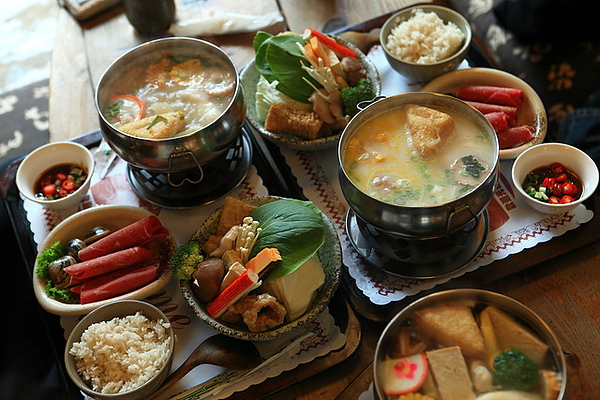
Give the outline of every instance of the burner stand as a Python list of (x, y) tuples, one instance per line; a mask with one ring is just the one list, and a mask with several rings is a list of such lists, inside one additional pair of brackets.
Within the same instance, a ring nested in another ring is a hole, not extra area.
[(247, 130), (243, 127), (241, 133), (232, 147), (216, 158), (207, 163), (202, 165), (203, 177), (201, 181), (197, 183), (189, 182), (198, 180), (200, 176), (200, 170), (194, 169), (173, 173), (171, 173), (171, 182), (184, 182), (179, 186), (174, 186), (170, 183), (167, 172), (155, 172), (136, 167), (128, 163), (127, 174), (129, 183), (139, 196), (156, 205), (166, 208), (189, 208), (208, 204), (225, 195), (239, 185), (246, 176), (251, 165), (252, 157), (252, 149)]

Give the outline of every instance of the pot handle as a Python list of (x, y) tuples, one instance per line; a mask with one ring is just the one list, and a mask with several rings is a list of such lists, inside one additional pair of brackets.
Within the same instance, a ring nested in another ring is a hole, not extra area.
[(384, 95), (380, 95), (370, 100), (366, 100), (359, 102), (356, 106), (359, 111), (361, 111), (373, 104), (377, 102), (386, 98), (387, 96)]
[(477, 220), (477, 216), (471, 209), (468, 204), (464, 204), (461, 208), (457, 209), (454, 209), (450, 214), (447, 220), (446, 229), (446, 237), (450, 237), (452, 222), (453, 217), (457, 214), (464, 208), (470, 213), (473, 220)]
[[(202, 168), (193, 153), (188, 150), (182, 145), (177, 145), (169, 156), (167, 176), (168, 183), (172, 186), (177, 187), (183, 185), (186, 181), (192, 184), (196, 184), (202, 181), (204, 177), (204, 173)], [(199, 177), (196, 179), (191, 179), (187, 177), (183, 177), (180, 182), (174, 182), (172, 178), (174, 173), (173, 172), (173, 167), (177, 165), (177, 163), (182, 163), (189, 160), (190, 158), (192, 159), (197, 168), (199, 172)]]

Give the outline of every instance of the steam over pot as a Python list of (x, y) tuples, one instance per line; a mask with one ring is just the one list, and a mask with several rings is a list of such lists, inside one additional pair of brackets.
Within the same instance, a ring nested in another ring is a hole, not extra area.
[[(101, 131), (105, 140), (120, 157), (133, 166), (158, 172), (177, 172), (200, 167), (228, 150), (240, 135), (245, 116), (245, 109), (243, 95), (236, 66), (224, 51), (210, 43), (199, 39), (180, 37), (172, 37), (155, 40), (139, 45), (121, 56), (108, 67), (98, 83), (95, 95), (95, 103), (99, 118)], [(224, 64), (235, 75), (235, 89), (230, 102), (223, 113), (211, 123), (200, 129), (183, 135), (165, 139), (148, 139), (131, 136), (119, 130), (109, 123), (103, 113), (103, 109), (108, 103), (108, 97), (119, 93), (119, 79), (135, 66), (144, 65), (157, 60), (164, 55), (211, 58)]]
[[(341, 188), (346, 199), (353, 211), (366, 222), (384, 231), (413, 238), (426, 237), (443, 237), (465, 226), (483, 212), (492, 199), (498, 178), (499, 163), (498, 158), (498, 143), (496, 135), (491, 125), (481, 113), (465, 103), (451, 96), (422, 92), (397, 95), (383, 99), (373, 103), (358, 113), (350, 122), (342, 133), (338, 147), (338, 169)], [(489, 137), (494, 147), (493, 163), (490, 167), (491, 172), (481, 183), (470, 192), (453, 201), (434, 206), (401, 206), (381, 201), (363, 192), (352, 182), (344, 168), (344, 155), (350, 139), (359, 127), (369, 120), (393, 108), (400, 108), (409, 104), (413, 104), (456, 112), (466, 117), (480, 128), (481, 133)]]

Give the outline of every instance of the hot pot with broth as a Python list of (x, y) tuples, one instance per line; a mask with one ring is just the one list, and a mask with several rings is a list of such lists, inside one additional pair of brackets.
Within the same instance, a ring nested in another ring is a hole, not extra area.
[(95, 96), (95, 101), (103, 136), (114, 151), (129, 164), (152, 171), (175, 172), (203, 165), (228, 150), (239, 136), (245, 117), (245, 107), (237, 69), (226, 53), (218, 47), (203, 40), (180, 37), (173, 37), (155, 40), (139, 45), (121, 56), (108, 67), (99, 81)]
[(492, 198), (498, 178), (499, 162), (499, 149), (496, 135), (492, 127), (482, 114), (465, 103), (450, 96), (421, 92), (397, 95), (374, 102), (358, 113), (350, 122), (342, 134), (338, 147), (339, 178), (342, 191), (350, 207), (346, 223), (347, 233), (353, 245), (362, 257), (384, 271), (399, 276), (424, 279), (437, 277), (454, 272), (464, 266), (478, 254), (485, 242), (489, 229), (489, 218), (485, 210)]

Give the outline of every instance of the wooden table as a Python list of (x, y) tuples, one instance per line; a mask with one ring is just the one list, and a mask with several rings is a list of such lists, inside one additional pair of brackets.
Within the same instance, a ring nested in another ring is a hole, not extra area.
[[(578, 250), (569, 252), (565, 249), (565, 254), (490, 283), (469, 281), (469, 286), (485, 288), (505, 294), (525, 304), (544, 319), (555, 333), (563, 347), (568, 365), (568, 387), (566, 399), (600, 399), (600, 255), (600, 242), (595, 242)], [(85, 23), (79, 24), (64, 10), (60, 11), (57, 38), (52, 60), (50, 87), (50, 127), (51, 141), (67, 140), (99, 128), (93, 99), (94, 87), (106, 67), (119, 55), (133, 46), (147, 39), (137, 36), (123, 14), (119, 6)], [(339, 1), (311, 0), (302, 1), (282, 0), (243, 1), (239, 0), (210, 0), (199, 2), (208, 8), (217, 8), (227, 11), (259, 15), (280, 10), (286, 20), (265, 30), (275, 33), (287, 29), (300, 32), (307, 27), (322, 29), (325, 23), (338, 18), (351, 25), (403, 7), (414, 2), (402, 0), (343, 0)], [(271, 399), (355, 399), (368, 388), (372, 381), (372, 360), (376, 343), (384, 324), (358, 315), (362, 328), (360, 345), (350, 357), (338, 365), (266, 398)], [(225, 48), (240, 68), (252, 59), (251, 41), (254, 33), (205, 38)], [(258, 392), (240, 397), (257, 396)]]

